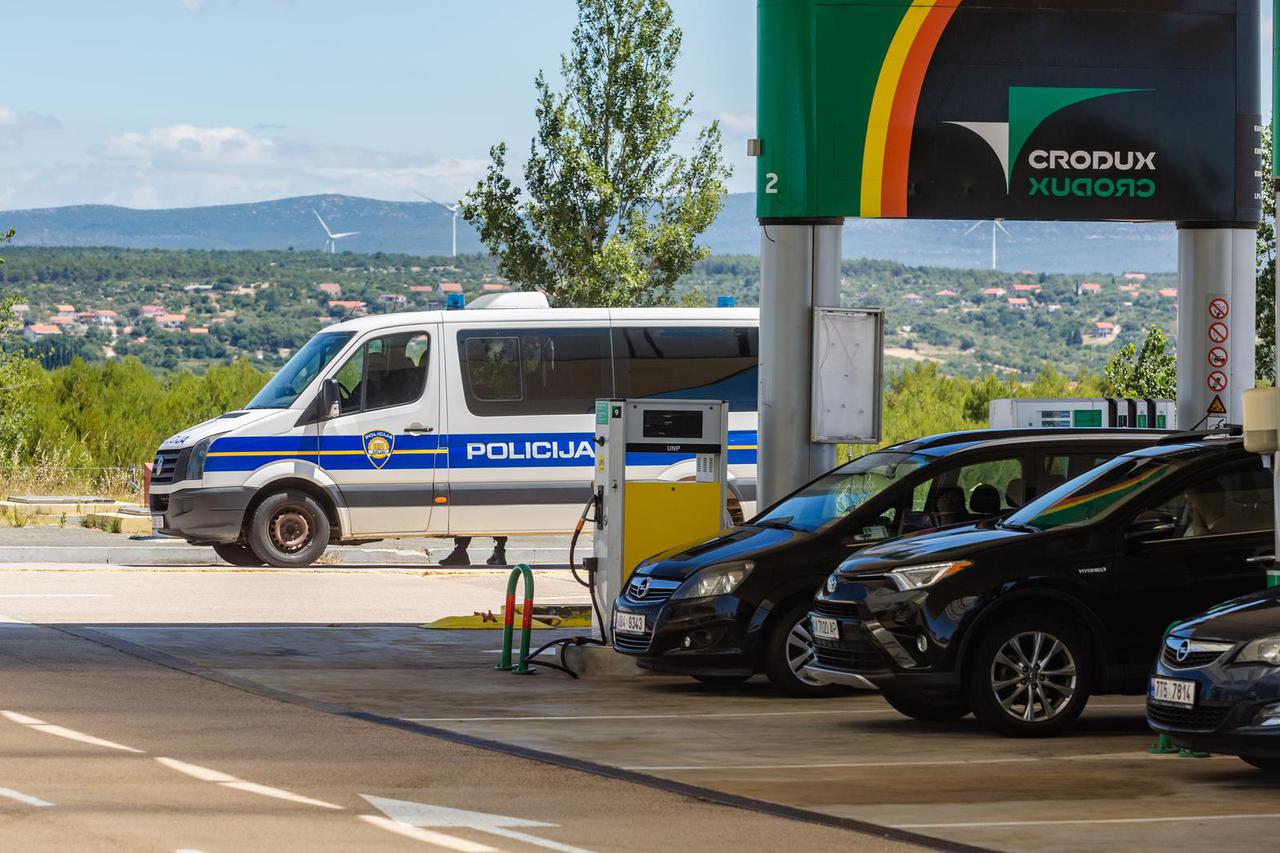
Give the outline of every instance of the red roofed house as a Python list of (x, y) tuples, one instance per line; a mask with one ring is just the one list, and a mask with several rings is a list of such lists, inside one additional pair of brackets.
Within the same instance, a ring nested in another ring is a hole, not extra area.
[(956, 292), (949, 289), (945, 289), (936, 292), (935, 295), (939, 297), (954, 297), (958, 295)]
[(1142, 273), (1129, 272), (1123, 274), (1123, 278), (1135, 281), (1144, 281), (1147, 279), (1147, 275)]
[(75, 310), (74, 305), (64, 304), (59, 304), (54, 306), (56, 311), (60, 314), (74, 314)]
[(338, 283), (328, 283), (321, 283), (316, 286), (322, 292), (331, 297), (337, 297), (341, 295), (342, 291), (341, 285)]
[(117, 312), (110, 310), (98, 310), (94, 312), (96, 316), (96, 322), (101, 325), (107, 326), (112, 325), (116, 322), (118, 317)]
[(1028, 299), (1023, 297), (1011, 297), (1007, 299), (1008, 306), (1026, 310), (1029, 306)]
[(1094, 337), (1103, 338), (1109, 337), (1115, 331), (1115, 324), (1104, 321), (1095, 322)]
[(1080, 292), (1083, 294), (1095, 294), (1100, 292), (1102, 286), (1098, 283), (1092, 282), (1085, 282), (1080, 285)]
[(460, 283), (448, 282), (443, 282), (438, 285), (439, 292), (444, 293), (463, 293), (463, 288)]
[(1159, 296), (1163, 298), (1176, 298), (1178, 293), (1177, 288), (1163, 288), (1158, 291)]
[(160, 305), (144, 305), (141, 310), (144, 317), (156, 317), (166, 313), (166, 309)]
[(510, 286), (504, 283), (486, 283), (482, 285), (482, 290), (485, 292), (506, 292), (511, 290)]
[(50, 323), (58, 326), (70, 325), (76, 322), (73, 316), (62, 314), (58, 314), (51, 318), (50, 319)]
[(380, 300), (384, 303), (399, 307), (404, 306), (407, 302), (407, 298), (404, 294), (392, 293), (385, 293), (380, 295)]
[(992, 287), (990, 288), (986, 288), (982, 290), (982, 296), (999, 297), (1004, 296), (1006, 292), (1004, 288)]
[(209, 329), (202, 327), (190, 327), (187, 332), (194, 335), (209, 335)]
[(366, 306), (365, 302), (356, 300), (330, 300), (328, 304), (331, 311), (342, 312), (348, 312), (354, 315), (363, 315), (366, 311)]
[(156, 322), (161, 326), (172, 329), (176, 329), (185, 323), (186, 319), (186, 314), (176, 313), (178, 314), (161, 314), (155, 318)]
[(58, 326), (46, 324), (33, 324), (26, 327), (23, 332), (24, 336), (30, 341), (36, 341), (47, 336), (62, 334)]
[(1022, 283), (1020, 284), (1014, 284), (1013, 287), (1014, 291), (1019, 292), (1026, 292), (1039, 293), (1041, 290), (1041, 285), (1037, 284), (1032, 284)]
[(922, 297), (916, 293), (907, 293), (902, 296), (903, 301), (914, 304), (918, 304), (922, 302)]

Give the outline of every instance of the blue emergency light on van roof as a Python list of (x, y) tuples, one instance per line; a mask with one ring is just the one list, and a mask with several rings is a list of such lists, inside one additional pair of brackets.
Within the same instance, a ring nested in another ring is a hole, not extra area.
[(463, 294), (459, 293), (448, 293), (446, 301), (446, 310), (465, 309), (465, 298)]
[(716, 308), (730, 308), (735, 307), (736, 303), (735, 297), (731, 295), (721, 295), (717, 297)]

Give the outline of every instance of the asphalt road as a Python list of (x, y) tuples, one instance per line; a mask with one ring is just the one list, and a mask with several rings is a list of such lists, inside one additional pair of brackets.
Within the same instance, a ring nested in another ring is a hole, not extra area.
[[(94, 612), (109, 621), (129, 621), (135, 608), (198, 609), (203, 596), (216, 616), (243, 619), (271, 606), (287, 616), (308, 596), (229, 595), (230, 586), (176, 590), (151, 574), (151, 594), (93, 592), (95, 575), (63, 572), (35, 576), (6, 572), (0, 594), (0, 613), (21, 611), (24, 618), (0, 617), (0, 836), (10, 850), (166, 850), (170, 851), (415, 849), (488, 850), (726, 850), (892, 850), (907, 846), (841, 829), (720, 805), (670, 792), (282, 702), (172, 669), (35, 621), (59, 622), (57, 609)], [(361, 609), (333, 600), (315, 607), (327, 617), (359, 616)], [(208, 580), (209, 574), (174, 573), (181, 581)], [(114, 583), (134, 578), (113, 572)]]

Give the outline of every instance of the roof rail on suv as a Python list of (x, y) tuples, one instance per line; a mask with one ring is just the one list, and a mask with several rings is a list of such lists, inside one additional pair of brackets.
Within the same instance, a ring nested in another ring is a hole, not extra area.
[(915, 449), (938, 447), (960, 443), (1018, 438), (1064, 436), (1100, 436), (1153, 434), (1162, 436), (1169, 434), (1169, 430), (1143, 427), (1128, 428), (1124, 427), (1026, 427), (1022, 428), (996, 428), (965, 430), (932, 435), (900, 442), (895, 447), (909, 446)]
[(1171, 433), (1161, 438), (1156, 444), (1163, 445), (1186, 443), (1213, 438), (1222, 439), (1240, 437), (1243, 433), (1243, 427), (1239, 424), (1226, 424), (1223, 428), (1211, 430), (1190, 430)]

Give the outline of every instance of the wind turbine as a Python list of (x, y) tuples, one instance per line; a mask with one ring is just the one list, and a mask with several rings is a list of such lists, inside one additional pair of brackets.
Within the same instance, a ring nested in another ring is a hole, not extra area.
[(357, 235), (361, 232), (343, 232), (335, 233), (331, 231), (323, 219), (314, 208), (313, 212), (323, 228), (327, 236), (325, 243), (325, 247), (329, 249), (331, 254), (336, 253), (336, 242), (340, 239)]
[[(1003, 224), (1003, 220), (997, 218), (990, 221), (992, 227), (991, 236), (991, 270), (997, 270), (997, 229), (1011, 239), (1013, 237)], [(986, 221), (984, 220), (975, 223), (964, 232), (962, 236), (967, 236), (973, 232)]]
[(456, 258), (457, 252), (457, 225), (458, 211), (461, 206), (460, 202), (456, 203), (451, 206), (443, 204), (420, 192), (413, 190), (416, 194), (427, 201), (440, 207), (449, 212), (452, 217), (452, 231), (451, 256)]

